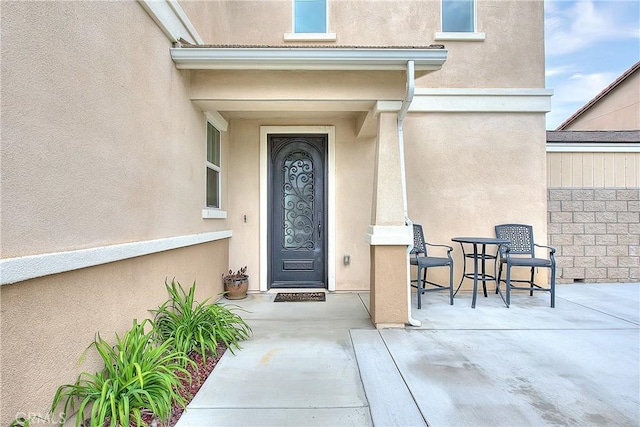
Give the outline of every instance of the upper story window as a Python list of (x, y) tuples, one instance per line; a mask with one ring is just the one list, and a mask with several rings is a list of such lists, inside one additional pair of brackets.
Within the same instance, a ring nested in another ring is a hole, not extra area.
[(290, 42), (309, 41), (336, 42), (336, 34), (328, 32), (329, 25), (328, 24), (329, 7), (328, 0), (292, 0), (293, 32), (284, 34), (284, 40)]
[(294, 30), (295, 33), (327, 33), (327, 0), (293, 0)]
[(220, 208), (221, 192), (221, 181), (220, 177), (221, 171), (221, 142), (221, 134), (219, 130), (214, 127), (211, 123), (207, 122), (207, 148), (206, 171), (206, 206), (210, 208)]
[(475, 32), (475, 0), (442, 0), (442, 32)]
[(441, 0), (441, 10), (442, 32), (437, 32), (434, 39), (437, 41), (481, 41), (485, 40), (485, 33), (477, 31), (476, 22), (477, 13), (476, 8), (476, 0)]

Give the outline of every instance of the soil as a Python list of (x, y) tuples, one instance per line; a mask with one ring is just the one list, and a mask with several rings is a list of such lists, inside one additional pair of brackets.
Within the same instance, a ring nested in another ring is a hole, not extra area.
[[(181, 395), (186, 400), (185, 406), (189, 404), (213, 370), (224, 353), (227, 348), (223, 342), (218, 344), (216, 355), (207, 354), (206, 361), (200, 353), (193, 352), (189, 353), (189, 357), (195, 364), (195, 366), (189, 364), (187, 368), (192, 378), (190, 383), (187, 378), (182, 380), (182, 386), (179, 391)], [(174, 402), (171, 416), (168, 422), (163, 422), (155, 417), (151, 414), (143, 415), (143, 420), (149, 427), (174, 427), (183, 413), (184, 409), (182, 406)]]

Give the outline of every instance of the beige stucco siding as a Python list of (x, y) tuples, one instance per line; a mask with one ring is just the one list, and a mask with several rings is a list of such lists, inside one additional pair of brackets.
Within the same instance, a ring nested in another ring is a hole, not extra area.
[(228, 264), (228, 240), (215, 242), (46, 277), (31, 280), (1, 287), (2, 339), (0, 350), (2, 373), (0, 389), (1, 415), (2, 425), (7, 425), (23, 412), (46, 417), (58, 385), (73, 383), (80, 372), (85, 371), (92, 374), (100, 369), (96, 352), (90, 349), (83, 364), (78, 365), (78, 360), (97, 332), (109, 342), (115, 342), (114, 332), (121, 334), (129, 329), (134, 318), (141, 319), (151, 316), (148, 310), (153, 309), (168, 298), (164, 285), (165, 279), (176, 278), (186, 289), (197, 280), (197, 301), (210, 297), (215, 301), (222, 289), (220, 276)]
[(362, 46), (424, 46), (432, 44), (444, 44), (449, 51), (449, 58), (443, 70), (418, 80), (418, 87), (544, 87), (544, 49), (542, 33), (543, 29), (544, 5), (541, 0), (521, 1), (491, 1), (479, 0), (477, 4), (477, 31), (486, 34), (483, 41), (457, 41), (436, 39), (436, 33), (441, 32), (440, 1), (371, 1), (353, 0), (329, 1), (329, 32), (336, 34), (336, 41), (299, 42), (285, 41), (284, 34), (292, 32), (292, 0), (248, 1), (181, 2), (206, 44), (259, 45), (284, 45), (288, 46), (311, 45)]
[[(456, 236), (495, 236), (494, 225), (502, 223), (523, 223), (533, 225), (536, 243), (546, 243), (546, 202), (544, 116), (535, 114), (506, 114), (496, 115), (479, 113), (465, 114), (447, 114), (410, 115), (405, 125), (409, 215), (414, 223), (422, 223), (427, 241), (454, 246), (455, 277), (460, 278), (462, 271), (462, 259), (459, 245), (450, 241)], [(466, 281), (465, 286), (470, 286), (470, 281)], [(440, 272), (443, 279), (446, 272)], [(439, 276), (434, 270), (434, 278)]]
[[(245, 120), (235, 119), (230, 121), (230, 156), (232, 160), (229, 167), (229, 191), (232, 196), (229, 223), (235, 232), (230, 244), (230, 262), (232, 266), (248, 265), (250, 271), (259, 273), (260, 237), (260, 215), (267, 215), (260, 208), (260, 159), (259, 154), (260, 126), (334, 126), (336, 134), (335, 159), (336, 211), (336, 227), (335, 240), (336, 290), (367, 290), (369, 285), (369, 247), (364, 238), (367, 227), (370, 223), (375, 142), (372, 138), (356, 139), (355, 134), (355, 120), (349, 116), (343, 117), (337, 116), (323, 119), (277, 118)], [(351, 255), (351, 265), (343, 265), (343, 255)], [(250, 289), (259, 290), (259, 284), (256, 280), (250, 282)], [(246, 214), (247, 222), (243, 222)]]
[(233, 29), (231, 20), (229, 18), (229, 1), (225, 0), (189, 1), (181, 1), (177, 1), (186, 14), (199, 35), (205, 43), (213, 44), (228, 43), (230, 34)]
[[(366, 71), (361, 72), (345, 71), (271, 71), (249, 70), (204, 70), (193, 72), (191, 84), (191, 98), (195, 100), (267, 100), (271, 102), (269, 110), (277, 110), (277, 106), (273, 106), (273, 101), (315, 101), (321, 101), (398, 100), (404, 98), (406, 79), (405, 73), (401, 71), (394, 72)], [(256, 104), (245, 106), (245, 111), (256, 111)]]
[[(11, 257), (76, 249), (224, 229), (226, 221), (203, 221), (205, 170), (205, 119), (188, 98), (189, 74), (176, 69), (168, 54), (170, 43), (137, 2), (63, 2), (47, 3), (13, 2), (2, 6), (2, 137), (3, 176), (2, 181), (2, 257)], [(146, 40), (142, 45), (134, 40)]]
[[(205, 118), (188, 97), (189, 73), (176, 69), (168, 53), (171, 43), (137, 2), (2, 2), (2, 48), (2, 229), (0, 245), (3, 259), (86, 249), (101, 250), (112, 245), (227, 230), (227, 220), (202, 220), (205, 197)], [(165, 298), (164, 280), (175, 277), (186, 286), (198, 282), (198, 299), (217, 296), (222, 290), (220, 276), (227, 267), (229, 238), (217, 241), (1, 286), (1, 344), (0, 425), (8, 425), (20, 412), (45, 416), (58, 385), (73, 382), (80, 371), (96, 372), (97, 364), (93, 355), (79, 368), (76, 362), (97, 331), (107, 340), (129, 328), (133, 318), (143, 318)], [(226, 159), (227, 139), (223, 135), (223, 163)]]
[[(542, 34), (544, 13), (542, 1), (488, 1), (478, 0), (477, 5), (478, 31), (485, 33), (485, 40), (472, 42), (447, 40), (436, 42), (445, 45), (449, 53), (447, 61), (441, 70), (418, 79), (416, 83), (417, 87), (448, 87), (495, 88), (500, 87), (515, 88), (544, 87), (544, 46)], [(424, 2), (436, 6), (441, 2)], [(519, 25), (505, 25), (516, 21)]]

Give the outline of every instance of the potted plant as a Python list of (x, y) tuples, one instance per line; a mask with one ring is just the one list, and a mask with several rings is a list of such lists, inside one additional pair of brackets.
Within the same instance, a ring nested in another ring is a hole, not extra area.
[(227, 273), (223, 275), (223, 279), (225, 294), (225, 298), (232, 300), (244, 299), (247, 295), (248, 285), (248, 279), (249, 277), (246, 273), (248, 267), (244, 266), (234, 273), (232, 269)]

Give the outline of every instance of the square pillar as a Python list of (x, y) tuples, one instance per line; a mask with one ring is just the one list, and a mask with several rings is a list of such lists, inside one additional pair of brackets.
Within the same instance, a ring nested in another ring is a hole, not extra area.
[(378, 110), (378, 128), (372, 216), (372, 224), (368, 229), (367, 240), (370, 245), (370, 307), (372, 320), (377, 328), (396, 327), (404, 327), (409, 318), (408, 269), (407, 249), (413, 240), (413, 233), (405, 224), (401, 176), (401, 166), (397, 124), (397, 108), (390, 110)]

